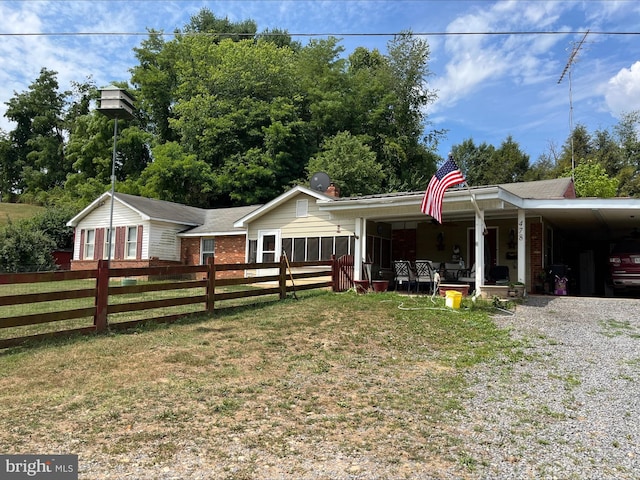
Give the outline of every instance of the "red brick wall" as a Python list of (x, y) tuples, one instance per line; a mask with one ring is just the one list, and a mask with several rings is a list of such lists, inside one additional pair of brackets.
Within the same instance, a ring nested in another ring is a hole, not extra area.
[[(214, 252), (216, 263), (226, 264), (229, 263), (245, 263), (245, 247), (246, 237), (243, 235), (231, 235), (229, 236), (219, 236), (215, 237), (215, 250)], [(200, 256), (201, 238), (182, 238), (181, 249), (181, 258), (184, 264), (191, 265), (196, 265), (200, 264)]]
[(530, 258), (531, 280), (532, 284), (535, 284), (540, 275), (543, 271), (544, 267), (543, 262), (543, 223), (532, 223), (529, 227)]
[(230, 263), (245, 263), (245, 255), (246, 237), (243, 235), (234, 235), (232, 236), (220, 236), (215, 238), (215, 259), (217, 263), (227, 264)]
[[(246, 237), (243, 235), (230, 235), (228, 236), (219, 236), (215, 237), (215, 249), (214, 253), (216, 263), (224, 264), (245, 263), (245, 251)], [(201, 251), (200, 253), (201, 242), (200, 238), (189, 237), (187, 238), (182, 238), (181, 249), (181, 258), (184, 263), (188, 265), (196, 265), (200, 264)], [(243, 276), (245, 274), (241, 271), (219, 272), (220, 278), (227, 278)]]
[[(111, 260), (109, 265), (113, 268), (138, 268), (154, 266), (162, 266), (181, 265), (181, 263), (173, 261), (163, 260), (154, 257), (149, 260)], [(98, 260), (72, 260), (71, 265), (71, 270), (77, 270), (96, 269), (98, 265)]]
[(189, 265), (196, 265), (200, 264), (200, 238), (189, 237), (187, 238), (181, 238), (181, 259), (184, 264)]

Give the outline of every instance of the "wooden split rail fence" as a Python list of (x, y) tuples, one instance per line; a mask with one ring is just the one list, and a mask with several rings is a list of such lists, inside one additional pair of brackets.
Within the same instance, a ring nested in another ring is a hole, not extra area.
[[(288, 292), (331, 287), (335, 291), (342, 291), (353, 287), (353, 257), (348, 256), (326, 261), (308, 262), (287, 262), (284, 255), (279, 262), (265, 263), (217, 264), (212, 260), (208, 265), (186, 266), (162, 266), (138, 268), (110, 268), (107, 260), (100, 260), (96, 269), (86, 270), (33, 273), (0, 274), (0, 349), (18, 345), (26, 341), (52, 337), (104, 332), (111, 330), (131, 328), (147, 322), (170, 322), (182, 317), (199, 313), (213, 313), (220, 301), (231, 304), (255, 297), (270, 295), (283, 299), (287, 297)], [(255, 276), (244, 275), (253, 271)]]

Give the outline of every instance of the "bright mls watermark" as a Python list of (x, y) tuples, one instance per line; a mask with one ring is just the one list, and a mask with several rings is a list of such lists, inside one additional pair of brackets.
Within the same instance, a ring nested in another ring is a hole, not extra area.
[(78, 455), (0, 455), (0, 479), (5, 480), (78, 480)]

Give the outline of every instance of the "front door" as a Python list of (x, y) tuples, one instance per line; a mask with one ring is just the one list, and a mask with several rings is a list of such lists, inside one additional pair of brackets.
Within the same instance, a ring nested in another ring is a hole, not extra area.
[[(282, 248), (281, 247), (281, 241), (280, 230), (262, 230), (258, 232), (257, 261), (259, 263), (266, 263), (279, 261)], [(277, 273), (279, 269), (261, 269), (257, 272), (259, 276), (268, 275), (273, 275)]]

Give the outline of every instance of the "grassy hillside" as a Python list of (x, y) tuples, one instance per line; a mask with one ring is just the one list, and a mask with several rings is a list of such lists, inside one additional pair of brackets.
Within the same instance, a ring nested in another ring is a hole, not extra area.
[(24, 204), (4, 203), (0, 202), (0, 225), (3, 225), (7, 223), (9, 218), (13, 221), (19, 220), (19, 219), (32, 217), (44, 209), (43, 207), (32, 205)]

